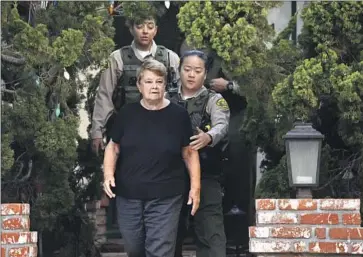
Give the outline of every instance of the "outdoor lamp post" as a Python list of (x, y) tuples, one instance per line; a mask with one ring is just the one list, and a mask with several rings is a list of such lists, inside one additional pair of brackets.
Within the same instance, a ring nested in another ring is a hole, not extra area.
[(322, 141), (324, 137), (321, 133), (314, 129), (310, 123), (296, 123), (294, 128), (291, 130), (284, 136), (287, 156), (287, 163), (290, 187), (297, 188), (296, 198), (312, 198), (312, 188), (319, 186), (319, 177), (320, 155)]

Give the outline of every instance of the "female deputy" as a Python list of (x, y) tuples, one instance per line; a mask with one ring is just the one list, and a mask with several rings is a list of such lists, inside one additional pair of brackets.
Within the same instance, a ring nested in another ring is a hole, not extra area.
[[(175, 104), (164, 98), (167, 72), (166, 67), (161, 63), (150, 58), (144, 62), (137, 72), (137, 86), (142, 96), (142, 101), (124, 106), (117, 115), (114, 126), (111, 132), (111, 139), (105, 150), (104, 165), (104, 190), (109, 197), (116, 197), (117, 212), (119, 228), (124, 240), (126, 251), (129, 257), (173, 257), (177, 232), (179, 216), (182, 204), (185, 185), (185, 164), (188, 168), (190, 180), (189, 202), (192, 206), (191, 214), (194, 215), (198, 208), (200, 196), (200, 168), (198, 152), (190, 146), (190, 138), (193, 134), (190, 120), (187, 111)], [(115, 195), (110, 187), (115, 187)]]

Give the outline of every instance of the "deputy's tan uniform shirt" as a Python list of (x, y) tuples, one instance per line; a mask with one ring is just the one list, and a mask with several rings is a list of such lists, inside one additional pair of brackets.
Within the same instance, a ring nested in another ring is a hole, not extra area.
[[(111, 53), (109, 60), (107, 69), (102, 72), (101, 76), (98, 91), (96, 96), (94, 110), (92, 119), (91, 138), (102, 138), (106, 123), (109, 118), (112, 114), (114, 110), (114, 105), (112, 100), (112, 96), (115, 89), (117, 85), (119, 79), (122, 75), (123, 71), (123, 63), (120, 49), (119, 49)], [(179, 74), (178, 70), (179, 62), (179, 58), (177, 54), (171, 50), (167, 49), (168, 53), (169, 53), (170, 65), (175, 70), (177, 79), (179, 79)], [(150, 56), (150, 55), (142, 57), (136, 47), (134, 42), (132, 42), (131, 47), (134, 51), (137, 58), (141, 61)], [(157, 46), (154, 40), (151, 49), (151, 54), (154, 58), (158, 47)]]
[[(230, 113), (230, 111), (227, 103), (220, 93), (216, 93), (211, 96), (208, 100), (206, 107), (206, 114), (210, 115), (211, 121), (211, 129), (207, 132), (212, 138), (212, 142), (210, 146), (214, 146), (220, 142), (221, 140), (225, 138), (228, 132)], [(183, 96), (181, 91), (179, 87), (179, 93), (183, 100), (185, 100), (199, 96), (203, 92), (207, 90), (207, 88), (203, 86), (199, 91), (197, 91), (195, 95), (187, 98), (183, 97)]]

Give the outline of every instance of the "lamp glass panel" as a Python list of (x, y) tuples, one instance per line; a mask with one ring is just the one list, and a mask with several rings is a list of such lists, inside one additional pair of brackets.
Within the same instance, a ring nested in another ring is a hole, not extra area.
[(318, 160), (319, 142), (318, 140), (295, 140), (293, 139), (288, 142), (289, 143), (290, 157), (291, 163), (292, 181), (294, 185), (305, 184), (316, 184), (316, 180)]

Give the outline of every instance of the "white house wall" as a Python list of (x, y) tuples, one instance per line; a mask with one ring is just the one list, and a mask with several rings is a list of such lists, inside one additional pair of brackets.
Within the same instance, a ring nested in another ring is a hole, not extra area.
[(272, 8), (269, 12), (267, 18), (269, 24), (274, 24), (274, 26), (276, 34), (279, 34), (282, 30), (286, 28), (291, 18), (291, 14), (292, 6), (291, 2), (283, 2), (283, 3), (280, 7)]
[[(82, 88), (84, 89), (80, 92), (84, 98), (85, 99), (82, 99), (80, 105), (79, 103), (79, 108), (80, 122), (78, 130), (80, 137), (86, 139), (88, 138), (88, 134), (87, 129), (90, 124), (90, 120), (89, 119), (87, 110), (85, 108), (85, 104), (87, 100), (87, 94), (88, 88), (87, 84)], [(83, 83), (86, 81), (86, 75), (84, 74), (91, 75), (94, 77), (98, 74), (99, 70), (100, 69), (94, 69), (88, 68), (87, 70), (83, 72), (79, 72), (78, 75), (79, 80)]]
[(296, 7), (298, 14), (297, 18), (296, 31), (298, 36), (301, 32), (303, 26), (303, 22), (301, 18), (301, 12), (304, 7), (308, 4), (308, 1), (297, 1), (297, 7)]

